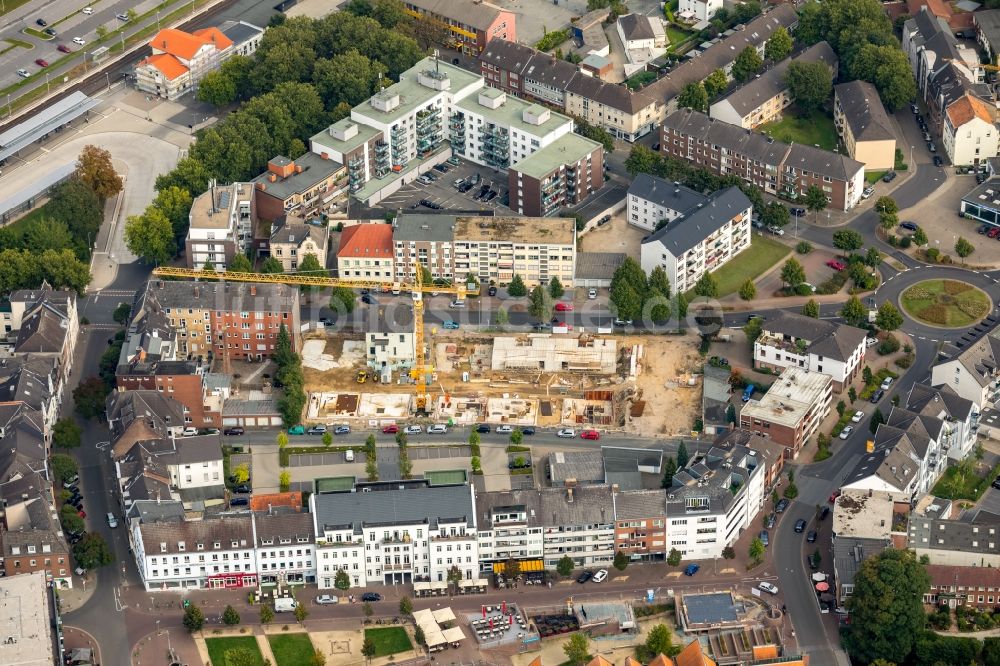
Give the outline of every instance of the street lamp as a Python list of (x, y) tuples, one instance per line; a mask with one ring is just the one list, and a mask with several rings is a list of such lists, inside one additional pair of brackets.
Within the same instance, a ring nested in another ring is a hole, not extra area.
[(160, 13), (158, 9), (156, 12), (157, 26), (157, 30), (161, 29), (160, 28)]

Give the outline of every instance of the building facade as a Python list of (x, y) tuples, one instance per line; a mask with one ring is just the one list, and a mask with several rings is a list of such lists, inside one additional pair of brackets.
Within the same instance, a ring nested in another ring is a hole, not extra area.
[(627, 554), (632, 561), (664, 561), (666, 557), (666, 490), (632, 490), (613, 493), (615, 516), (615, 551)]
[(883, 171), (893, 169), (895, 164), (896, 137), (891, 123), (875, 87), (868, 82), (857, 80), (835, 86), (834, 113), (835, 126), (848, 151), (851, 158), (863, 163), (866, 171)]
[(457, 49), (468, 55), (477, 56), (493, 40), (501, 40), (516, 41), (516, 14), (492, 3), (479, 0), (407, 0), (403, 3), (405, 12), (415, 18), (428, 21), (447, 31), (448, 37), (444, 46)]
[(330, 233), (329, 225), (321, 219), (311, 220), (307, 222), (297, 217), (286, 216), (283, 221), (273, 226), (269, 242), (269, 253), (282, 263), (284, 273), (295, 272), (306, 255), (313, 255), (317, 260), (321, 268), (325, 269), (327, 262), (327, 251)]
[(391, 281), (395, 278), (393, 255), (394, 257), (393, 228), (389, 225), (372, 222), (367, 224), (359, 224), (346, 227), (341, 234), (337, 255), (337, 267), (339, 277), (347, 279), (352, 278), (358, 279)]
[(948, 386), (961, 397), (971, 401), (980, 411), (994, 405), (1000, 397), (1000, 328), (996, 328), (963, 350), (953, 345), (946, 345), (942, 351), (945, 359), (932, 367), (930, 384), (934, 386)]
[(786, 447), (786, 457), (795, 459), (806, 442), (815, 434), (825, 418), (829, 415), (832, 398), (832, 378), (827, 374), (788, 367), (781, 375), (768, 392), (760, 399), (746, 402), (740, 412), (740, 427), (769, 439)]
[(283, 156), (275, 157), (268, 162), (267, 171), (252, 181), (255, 187), (256, 213), (259, 219), (274, 223), (284, 216), (294, 214), (303, 219), (307, 219), (319, 213), (346, 188), (347, 171), (343, 164), (313, 153), (307, 153), (293, 160)]
[(185, 244), (186, 261), (188, 268), (201, 268), (209, 261), (217, 271), (225, 270), (237, 254), (247, 254), (252, 245), (255, 214), (254, 199), (254, 188), (248, 183), (239, 183), (218, 187), (212, 181), (208, 190), (194, 199), (189, 216), (189, 228)]
[(137, 63), (132, 70), (136, 88), (146, 93), (171, 100), (176, 99), (197, 87), (199, 81), (207, 74), (218, 69), (225, 60), (233, 54), (233, 41), (216, 27), (197, 30), (191, 33), (171, 28), (160, 30), (149, 42), (152, 54)]
[(523, 215), (535, 217), (553, 216), (562, 206), (577, 206), (605, 184), (603, 147), (599, 144), (574, 133), (564, 135), (551, 144), (548, 150), (538, 151), (510, 168), (508, 174), (508, 182), (511, 209)]

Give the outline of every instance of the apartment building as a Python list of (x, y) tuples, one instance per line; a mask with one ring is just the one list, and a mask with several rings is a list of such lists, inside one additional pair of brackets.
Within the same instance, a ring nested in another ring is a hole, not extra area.
[(925, 569), (931, 580), (929, 591), (924, 594), (924, 603), (953, 609), (960, 606), (976, 608), (985, 611), (993, 609), (1000, 600), (1000, 571), (991, 567), (965, 566), (927, 565)]
[(330, 234), (329, 225), (320, 218), (312, 219), (307, 221), (297, 216), (286, 216), (272, 226), (268, 247), (271, 256), (279, 260), (282, 264), (284, 273), (295, 272), (305, 256), (310, 254), (315, 256), (321, 268), (325, 268), (327, 264), (327, 251)]
[[(632, 220), (634, 203), (643, 223), (635, 226), (643, 226), (650, 218), (649, 212), (663, 212), (668, 215), (666, 224), (642, 241), (640, 251), (640, 263), (647, 273), (657, 267), (663, 267), (675, 293), (690, 290), (704, 274), (718, 269), (733, 259), (750, 246), (752, 204), (737, 186), (705, 196), (692, 191), (680, 192), (680, 185), (670, 190), (670, 183), (645, 178), (632, 183), (628, 200), (630, 223)], [(675, 211), (667, 207), (697, 200), (701, 200), (672, 219), (668, 216)]]
[(705, 22), (710, 21), (723, 6), (722, 0), (680, 0), (678, 8), (677, 16), (681, 18), (688, 18), (693, 19), (697, 22)]
[(589, 196), (602, 188), (605, 182), (603, 148), (601, 144), (573, 133), (568, 133), (553, 142), (547, 150), (541, 150), (522, 160), (509, 169), (508, 183), (511, 209), (525, 216), (544, 217), (555, 215), (562, 206), (574, 206), (581, 203)]
[(832, 398), (832, 378), (827, 374), (796, 368), (789, 368), (784, 370), (769, 390), (758, 400), (751, 400), (744, 404), (740, 412), (740, 427), (772, 440), (784, 446), (786, 458), (796, 459), (801, 449), (816, 432), (823, 421), (829, 415)]
[[(64, 536), (51, 496), (51, 487), (41, 476), (33, 475), (35, 492), (43, 491), (47, 496), (37, 496), (27, 499), (10, 497), (10, 502), (4, 508), (4, 524), (0, 534), (0, 562), (5, 576), (9, 577), (37, 572), (43, 572), (47, 581), (51, 582), (61, 589), (73, 588), (72, 562), (69, 547)], [(4, 491), (4, 498), (8, 497), (8, 493)]]
[(127, 511), (133, 502), (146, 499), (163, 500), (175, 499), (190, 502), (225, 498), (225, 481), (220, 436), (216, 434), (185, 437), (166, 437), (136, 441), (123, 456), (114, 456), (114, 460), (122, 508)]
[(395, 280), (401, 282), (412, 282), (415, 278), (417, 266), (422, 265), (429, 270), (433, 278), (451, 281), (457, 278), (464, 279), (465, 275), (456, 275), (454, 271), (454, 255), (455, 249), (454, 236), (455, 216), (403, 212), (394, 219), (392, 237), (394, 248), (394, 264)]
[(865, 164), (865, 171), (882, 171), (894, 168), (895, 161), (896, 137), (891, 123), (875, 87), (868, 82), (857, 80), (835, 86), (834, 113), (835, 126), (851, 157)]
[(964, 520), (916, 514), (911, 515), (908, 525), (908, 536), (907, 547), (913, 551), (918, 558), (928, 557), (930, 566), (957, 567), (968, 567), (979, 573), (976, 580), (987, 580), (988, 572), (1000, 569), (1000, 523), (995, 514), (980, 510), (969, 520)]
[(704, 559), (721, 557), (723, 549), (737, 540), (744, 529), (756, 527), (755, 519), (763, 506), (768, 489), (764, 482), (774, 461), (769, 459), (767, 451), (753, 447), (754, 438), (749, 432), (736, 430), (704, 452), (695, 454), (686, 467), (675, 474), (671, 487), (667, 488), (666, 514), (667, 524), (666, 550), (677, 549), (684, 559)]
[(391, 225), (373, 222), (365, 224), (359, 224), (346, 227), (341, 234), (337, 255), (337, 268), (339, 277), (361, 279), (393, 281), (395, 275), (393, 258), (394, 254), (393, 229)]
[[(82, 663), (74, 658), (79, 650), (68, 652), (64, 649), (63, 622), (60, 616), (58, 592), (49, 579), (40, 572), (32, 575), (13, 578), (4, 578), (0, 583), (0, 594), (6, 601), (0, 608), (0, 624), (8, 628), (8, 635), (0, 645), (0, 663), (29, 666), (47, 666), (51, 664)], [(91, 651), (86, 649), (82, 652), (89, 656)]]
[(263, 37), (264, 29), (248, 22), (229, 20), (219, 26), (220, 31), (233, 42), (232, 54), (249, 57), (255, 53)]
[(915, 383), (910, 389), (903, 404), (906, 409), (920, 415), (936, 418), (941, 422), (940, 441), (942, 451), (952, 460), (960, 461), (972, 453), (977, 441), (980, 417), (979, 409), (974, 402), (960, 396), (949, 385), (933, 386), (922, 383)]
[(40, 289), (14, 291), (9, 294), (11, 337), (10, 354), (16, 356), (31, 355), (55, 359), (57, 363), (57, 372), (54, 378), (54, 389), (59, 396), (71, 371), (74, 352), (79, 332), (79, 319), (76, 292), (68, 290), (52, 290), (44, 283)]
[(150, 440), (180, 437), (187, 424), (184, 406), (169, 396), (155, 391), (137, 390), (138, 391), (112, 392), (107, 399), (105, 413), (109, 431), (110, 453), (112, 458), (117, 459), (129, 451), (136, 442)]
[(260, 360), (273, 354), (278, 331), (282, 325), (286, 327), (296, 348), (300, 345), (299, 317), (299, 292), (295, 287), (278, 284), (226, 283), (154, 280), (138, 291), (132, 311), (132, 321), (137, 322), (150, 314), (177, 334), (176, 358), (205, 360), (211, 355), (217, 357), (227, 354), (249, 360)]
[(627, 554), (631, 561), (664, 561), (666, 557), (666, 491), (662, 489), (656, 490), (629, 490), (615, 493), (613, 488), (613, 495), (615, 519), (615, 551)]
[(14, 356), (0, 361), (0, 402), (19, 402), (38, 413), (45, 431), (49, 432), (58, 419), (62, 400), (58, 361), (55, 357), (27, 353)]
[(793, 103), (786, 80), (787, 74), (792, 62), (825, 64), (831, 69), (833, 81), (837, 78), (838, 60), (830, 45), (824, 40), (809, 47), (796, 56), (783, 60), (744, 84), (725, 97), (713, 103), (708, 111), (711, 117), (746, 129), (750, 129), (780, 119), (784, 110)]
[(501, 40), (516, 41), (516, 14), (508, 10), (484, 0), (406, 0), (403, 4), (406, 13), (416, 18), (428, 21), (447, 30), (448, 37), (445, 46), (459, 50), (468, 55), (476, 56), (493, 40)]
[(514, 560), (520, 563), (522, 570), (540, 569), (544, 567), (543, 529), (519, 493), (492, 492), (480, 494), (477, 498), (477, 508), (480, 513), (478, 521), (479, 529), (477, 537), (482, 571), (487, 573), (492, 572), (494, 565), (501, 565), (508, 560)]
[(347, 180), (347, 169), (343, 164), (332, 159), (325, 159), (314, 153), (306, 153), (293, 160), (283, 156), (272, 158), (268, 163), (267, 170), (252, 181), (255, 187), (256, 215), (260, 219), (274, 224), (284, 215), (295, 214), (303, 218), (309, 218), (317, 214), (334, 198), (341, 192), (341, 184)]
[(354, 586), (406, 584), (419, 581), (445, 581), (452, 570), (457, 569), (463, 579), (478, 578), (479, 558), (477, 540), (475, 497), (472, 487), (467, 485), (431, 486), (422, 481), (363, 484), (350, 492), (314, 494), (309, 499), (317, 548), (318, 585), (321, 590), (333, 588), (337, 571), (346, 571)]
[[(183, 405), (193, 427), (200, 428), (221, 428), (221, 414), (213, 405), (207, 394), (205, 382), (205, 366), (191, 360), (153, 360), (141, 349), (131, 351), (123, 347), (115, 375), (116, 387), (119, 391), (142, 390), (156, 391), (168, 395)], [(138, 337), (134, 335), (127, 339), (134, 339)]]
[(831, 207), (838, 210), (850, 210), (860, 201), (864, 186), (864, 164), (848, 157), (814, 147), (797, 144), (788, 145), (765, 136), (709, 117), (697, 111), (683, 109), (669, 115), (659, 131), (663, 153), (719, 175), (734, 175), (761, 188), (763, 192), (794, 201), (804, 196), (811, 185), (820, 188), (826, 195)]
[(456, 217), (453, 224), (454, 232), (453, 273), (458, 276), (475, 275), (481, 284), (508, 284), (515, 274), (520, 275), (529, 288), (556, 278), (567, 288), (573, 285), (576, 263), (576, 232), (574, 219), (550, 217), (518, 218), (494, 217)]
[(309, 513), (276, 509), (275, 512), (252, 512), (252, 519), (256, 564), (261, 584), (271, 584), (281, 582), (285, 584), (316, 584), (316, 542), (314, 536), (313, 518)]
[(943, 348), (940, 357), (945, 359), (932, 367), (930, 384), (934, 386), (948, 385), (956, 394), (972, 402), (980, 411), (993, 406), (1000, 397), (1000, 328), (995, 328), (963, 350), (948, 343)]
[(754, 367), (778, 371), (789, 368), (798, 368), (831, 375), (834, 392), (843, 393), (861, 371), (866, 353), (866, 332), (861, 329), (804, 316), (796, 313), (784, 312), (776, 318), (762, 323), (762, 332), (754, 344)]
[(146, 93), (171, 100), (176, 99), (196, 88), (200, 80), (207, 74), (218, 69), (225, 60), (233, 54), (233, 41), (216, 27), (197, 30), (191, 33), (171, 28), (159, 30), (149, 43), (152, 54), (137, 63), (132, 70), (136, 88)]
[(950, 162), (955, 165), (977, 165), (984, 164), (986, 160), (997, 156), (1000, 143), (1000, 131), (997, 126), (997, 114), (995, 105), (988, 103), (976, 95), (966, 93), (948, 105), (944, 113), (942, 131), (942, 143)]
[(384, 321), (380, 321), (376, 331), (369, 330), (365, 332), (366, 364), (379, 372), (394, 371), (412, 367), (415, 360), (414, 336), (411, 325), (410, 330), (403, 330), (401, 325), (389, 326)]
[(185, 243), (186, 264), (188, 268), (201, 268), (209, 261), (217, 271), (225, 271), (237, 254), (247, 254), (252, 246), (255, 214), (254, 187), (248, 183), (236, 183), (217, 187), (214, 181), (210, 181), (210, 188), (193, 200), (189, 216), (189, 228)]

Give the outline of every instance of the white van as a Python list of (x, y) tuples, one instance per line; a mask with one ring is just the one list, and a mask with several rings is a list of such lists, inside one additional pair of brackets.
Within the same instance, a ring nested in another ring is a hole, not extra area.
[(276, 613), (287, 612), (294, 612), (297, 605), (297, 603), (294, 599), (288, 598), (279, 598), (274, 600), (274, 609)]
[(355, 462), (355, 453), (353, 449), (347, 449), (345, 452), (345, 462)]
[(114, 514), (109, 512), (106, 517), (107, 521), (109, 527), (113, 529), (118, 526), (117, 520)]

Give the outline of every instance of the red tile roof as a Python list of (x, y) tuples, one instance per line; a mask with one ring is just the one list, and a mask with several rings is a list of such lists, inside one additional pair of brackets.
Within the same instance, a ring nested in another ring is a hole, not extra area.
[(944, 587), (957, 586), (969, 588), (977, 587), (1000, 589), (1000, 569), (989, 567), (973, 567), (934, 565), (926, 565), (926, 569), (931, 579), (931, 587)]
[(164, 53), (147, 57), (143, 62), (158, 70), (169, 80), (173, 80), (185, 74), (189, 71), (188, 67), (182, 64), (175, 56)]
[(993, 123), (993, 115), (990, 109), (985, 102), (969, 94), (965, 94), (960, 99), (948, 106), (947, 113), (951, 124), (955, 129), (959, 128), (976, 117), (987, 123)]
[(161, 52), (169, 54), (183, 60), (190, 60), (205, 45), (211, 44), (220, 50), (230, 47), (233, 42), (215, 28), (209, 28), (197, 31), (194, 34), (175, 29), (169, 28), (160, 30), (149, 42), (150, 47), (156, 52)]
[(391, 259), (393, 255), (393, 244), (392, 225), (379, 223), (367, 223), (346, 227), (342, 233), (337, 258), (358, 258)]

